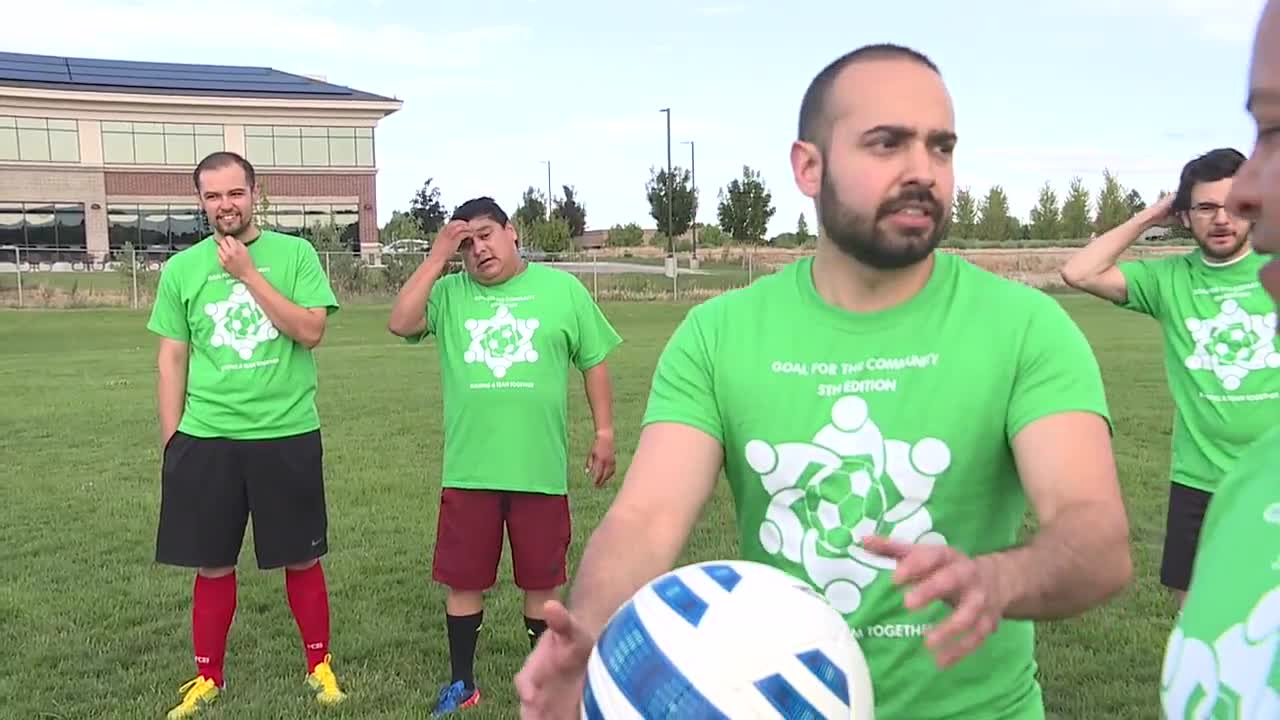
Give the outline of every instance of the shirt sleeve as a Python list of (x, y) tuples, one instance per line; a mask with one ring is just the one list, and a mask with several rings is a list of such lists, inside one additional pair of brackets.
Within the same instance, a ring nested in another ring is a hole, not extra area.
[(147, 326), (148, 330), (163, 337), (183, 342), (189, 342), (190, 334), (185, 305), (182, 299), (179, 277), (180, 267), (172, 260), (162, 268), (155, 298)]
[(339, 303), (329, 281), (316, 250), (309, 242), (300, 242), (299, 247), (299, 266), (296, 274), (292, 301), (297, 305), (304, 308), (324, 307), (329, 315), (339, 310)]
[(590, 294), (576, 277), (570, 276), (572, 301), (575, 310), (577, 331), (574, 345), (571, 349), (571, 357), (577, 369), (584, 372), (604, 361), (608, 355), (622, 343), (622, 339)]
[(1043, 295), (1036, 303), (1024, 332), (1006, 420), (1006, 433), (1010, 442), (1029, 424), (1044, 417), (1064, 412), (1081, 411), (1094, 413), (1102, 417), (1114, 433), (1099, 363), (1084, 333), (1059, 303), (1048, 295)]
[(703, 304), (690, 311), (671, 336), (658, 359), (643, 420), (644, 425), (662, 422), (680, 423), (699, 429), (724, 444), (724, 423), (715, 387), (714, 362), (715, 335), (708, 305)]
[(439, 276), (433, 284), (424, 313), (425, 319), (425, 325), (423, 331), (415, 336), (404, 337), (405, 342), (412, 344), (419, 344), (428, 337), (436, 333), (440, 322), (444, 321), (446, 313), (448, 290), (454, 274), (450, 273)]
[(1126, 301), (1116, 304), (1120, 307), (1155, 317), (1160, 316), (1163, 312), (1161, 278), (1163, 269), (1166, 265), (1166, 259), (1123, 261), (1116, 266), (1124, 276), (1126, 284)]

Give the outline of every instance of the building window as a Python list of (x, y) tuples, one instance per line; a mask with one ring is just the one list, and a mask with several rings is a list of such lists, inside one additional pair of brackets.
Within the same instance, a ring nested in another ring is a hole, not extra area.
[(256, 213), (255, 220), (260, 227), (294, 235), (312, 238), (317, 227), (332, 225), (335, 229), (340, 242), (354, 251), (359, 251), (359, 210), (356, 204), (273, 204), (265, 211)]
[(24, 161), (77, 163), (80, 159), (77, 121), (72, 120), (6, 116), (0, 116), (0, 161)]
[(207, 155), (225, 149), (224, 126), (205, 124), (102, 121), (103, 161), (108, 164), (137, 164), (194, 166)]
[(272, 126), (245, 126), (246, 158), (256, 166), (267, 167), (374, 167), (373, 128)]
[(120, 249), (129, 244), (136, 249), (163, 249), (180, 250), (193, 245), (209, 234), (206, 218), (196, 205), (158, 204), (124, 205), (112, 203), (107, 208), (109, 245), (112, 250)]
[(79, 203), (30, 203), (0, 203), (0, 246), (15, 246), (27, 248), (86, 250), (86, 239), (84, 205)]

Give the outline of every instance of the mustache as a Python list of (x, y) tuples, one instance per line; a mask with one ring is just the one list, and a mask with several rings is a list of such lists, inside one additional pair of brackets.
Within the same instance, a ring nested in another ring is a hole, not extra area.
[(942, 206), (940, 202), (928, 188), (913, 186), (908, 188), (895, 198), (881, 204), (877, 211), (876, 220), (881, 219), (909, 207), (922, 207), (932, 217), (936, 219), (942, 215)]

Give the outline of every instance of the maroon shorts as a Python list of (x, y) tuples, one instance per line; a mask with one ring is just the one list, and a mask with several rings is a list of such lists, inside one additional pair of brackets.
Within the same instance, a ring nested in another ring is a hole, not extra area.
[(504, 540), (504, 525), (511, 544), (514, 580), (517, 586), (526, 591), (540, 591), (556, 589), (567, 581), (567, 554), (571, 536), (570, 512), (566, 495), (444, 488), (442, 492), (433, 562), (433, 579), (452, 589), (462, 591), (483, 591), (495, 586)]

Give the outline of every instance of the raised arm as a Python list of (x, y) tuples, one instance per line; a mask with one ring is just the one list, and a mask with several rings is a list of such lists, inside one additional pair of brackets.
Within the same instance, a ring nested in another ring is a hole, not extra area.
[(427, 304), (436, 281), (444, 274), (450, 260), (458, 250), (459, 246), (470, 235), (470, 226), (465, 220), (454, 220), (447, 224), (437, 235), (428, 255), (399, 291), (388, 321), (388, 332), (403, 338), (419, 338), (428, 331), (426, 313)]
[(1139, 212), (1124, 223), (1106, 232), (1075, 253), (1060, 270), (1060, 276), (1067, 285), (1115, 303), (1127, 302), (1129, 293), (1126, 278), (1117, 265), (1121, 255), (1147, 230), (1168, 221), (1172, 208), (1173, 194), (1168, 194), (1151, 207)]

